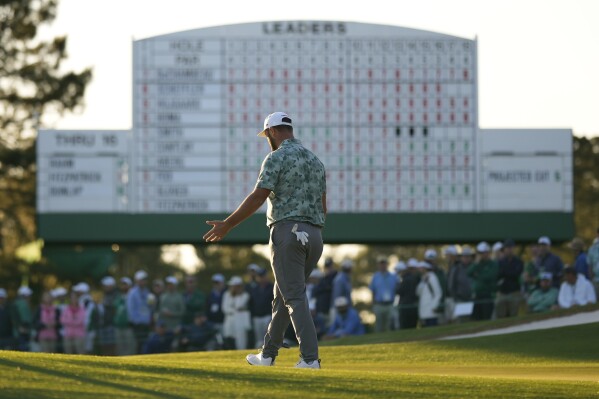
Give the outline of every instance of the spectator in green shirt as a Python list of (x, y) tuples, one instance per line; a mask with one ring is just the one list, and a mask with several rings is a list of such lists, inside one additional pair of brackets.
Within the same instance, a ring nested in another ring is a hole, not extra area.
[(497, 291), (498, 271), (498, 266), (497, 262), (491, 259), (491, 249), (488, 243), (482, 242), (477, 245), (478, 261), (469, 267), (467, 273), (469, 277), (473, 279), (474, 305), (472, 316), (474, 320), (487, 320), (491, 319), (494, 309), (494, 299)]
[(192, 325), (194, 318), (197, 313), (205, 313), (206, 299), (205, 295), (197, 286), (197, 281), (195, 276), (187, 276), (185, 280), (185, 291), (183, 294), (185, 305), (185, 310), (182, 321), (182, 325)]
[(529, 312), (537, 313), (540, 312), (545, 312), (553, 309), (557, 307), (557, 300), (559, 292), (557, 289), (552, 286), (552, 277), (551, 273), (545, 272), (546, 273), (541, 273), (539, 287), (532, 292), (527, 301)]

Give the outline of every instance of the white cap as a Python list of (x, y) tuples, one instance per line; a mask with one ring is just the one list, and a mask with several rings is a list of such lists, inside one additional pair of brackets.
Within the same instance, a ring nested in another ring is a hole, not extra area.
[(436, 259), (437, 257), (437, 252), (433, 249), (428, 249), (425, 251), (424, 258), (428, 260), (429, 259)]
[(169, 276), (165, 278), (166, 283), (167, 283), (171, 284), (178, 285), (178, 279), (176, 277), (172, 276)]
[(538, 244), (547, 245), (547, 246), (551, 246), (551, 241), (548, 236), (543, 236), (538, 239)]
[(324, 273), (317, 268), (314, 268), (310, 274), (309, 277), (314, 278), (322, 278), (324, 275)]
[(241, 277), (237, 276), (233, 276), (229, 281), (228, 284), (229, 286), (238, 285), (242, 285), (243, 283), (243, 281)]
[(348, 306), (349, 304), (349, 303), (348, 299), (344, 296), (338, 296), (334, 301), (334, 305), (335, 307), (339, 307)]
[(212, 279), (213, 283), (214, 282), (224, 283), (225, 282), (225, 278), (223, 274), (217, 273), (218, 274), (214, 274), (211, 279)]
[(349, 269), (353, 268), (354, 264), (354, 262), (350, 259), (344, 259), (341, 263), (341, 267), (345, 269)]
[(148, 274), (143, 270), (139, 270), (134, 274), (134, 278), (137, 282), (137, 280), (142, 280), (148, 278)]
[(492, 251), (495, 252), (499, 251), (503, 249), (503, 243), (499, 241), (493, 244)]
[(418, 264), (418, 266), (419, 268), (432, 269), (432, 267), (428, 262), (424, 261), (420, 261)]
[(415, 258), (410, 258), (409, 260), (408, 258), (407, 266), (410, 268), (415, 268), (419, 267), (419, 261)]
[(129, 285), (130, 287), (132, 284), (132, 280), (128, 277), (122, 277), (120, 280), (121, 283), (125, 283)]
[(33, 291), (27, 286), (21, 286), (18, 290), (18, 295), (23, 296), (28, 296), (32, 295)]
[(292, 121), (289, 117), (286, 112), (274, 112), (266, 117), (264, 121), (264, 129), (257, 135), (264, 138), (265, 134), (265, 130), (271, 127), (277, 126), (281, 125), (292, 126)]
[(394, 269), (397, 272), (399, 272), (407, 269), (407, 265), (403, 261), (399, 261), (395, 264)]
[(458, 253), (456, 246), (452, 245), (448, 245), (444, 250), (444, 254), (447, 255), (457, 255)]
[(62, 296), (64, 296), (68, 294), (68, 292), (65, 288), (61, 287), (58, 287), (50, 291), (52, 297), (56, 298)]
[(461, 251), (461, 255), (465, 256), (468, 255), (474, 255), (474, 253), (471, 247), (466, 245), (464, 246), (463, 246)]
[(107, 286), (112, 286), (116, 285), (116, 282), (114, 278), (110, 276), (105, 276), (101, 281), (102, 285)]
[(257, 272), (261, 270), (261, 267), (259, 265), (255, 264), (252, 263), (247, 266), (247, 270), (249, 271), (253, 271), (257, 273)]
[(481, 253), (485, 253), (490, 251), (491, 248), (490, 247), (488, 243), (483, 241), (478, 244), (476, 248), (477, 252)]
[(88, 284), (84, 282), (80, 282), (73, 287), (72, 288), (73, 291), (79, 293), (89, 293), (90, 289), (89, 285)]
[(7, 293), (5, 289), (4, 288), (0, 288), (0, 298), (7, 298)]

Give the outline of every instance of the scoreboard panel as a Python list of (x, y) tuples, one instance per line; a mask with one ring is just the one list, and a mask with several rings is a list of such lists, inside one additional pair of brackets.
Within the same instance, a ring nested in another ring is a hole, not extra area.
[(476, 77), (476, 41), (397, 27), (344, 22), (276, 23), (244, 24), (202, 29), (134, 41), (134, 121), (133, 204), (136, 212), (229, 212), (253, 189), (261, 162), (269, 150), (266, 140), (256, 138), (266, 115), (277, 110), (286, 111), (294, 121), (296, 136), (323, 161), (327, 169), (329, 211), (345, 213), (428, 212), (471, 212), (476, 210), (475, 159), (477, 122)]
[[(477, 41), (433, 32), (393, 26), (346, 22), (316, 21), (275, 21), (208, 27), (133, 41), (133, 125), (131, 131), (41, 131), (38, 138), (38, 234), (48, 243), (200, 243), (205, 220), (226, 218), (254, 187), (262, 161), (270, 149), (265, 139), (256, 136), (262, 129), (265, 116), (275, 111), (286, 111), (293, 119), (295, 136), (324, 162), (327, 172), (328, 214), (324, 235), (327, 243), (429, 243), (513, 239), (525, 242), (546, 234), (557, 242), (574, 236), (571, 131), (566, 129), (478, 129)], [(227, 243), (248, 244), (266, 241), (265, 206), (227, 236)]]

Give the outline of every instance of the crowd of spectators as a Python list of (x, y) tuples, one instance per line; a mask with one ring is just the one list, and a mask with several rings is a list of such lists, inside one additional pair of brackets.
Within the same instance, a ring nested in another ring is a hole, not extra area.
[[(575, 238), (567, 245), (573, 252), (575, 262), (571, 265), (565, 265), (561, 258), (551, 251), (551, 241), (549, 237), (540, 237), (535, 245), (530, 246), (530, 259), (525, 263), (514, 251), (516, 244), (510, 239), (490, 245), (486, 242), (479, 242), (476, 247), (451, 245), (445, 248), (441, 258), (434, 249), (428, 249), (421, 260), (411, 258), (407, 262), (399, 261), (394, 268), (397, 279), (396, 297), (397, 317), (390, 322), (383, 316), (384, 323), (375, 323), (375, 332), (398, 328), (427, 327), (445, 323), (511, 317), (528, 312), (535, 313), (596, 303), (599, 286), (599, 228), (596, 238), (587, 253), (582, 239)], [(373, 276), (370, 288), (372, 292), (374, 306), (389, 303), (380, 296), (380, 277), (377, 281), (377, 272)], [(377, 262), (386, 270), (387, 258), (382, 258)], [(375, 311), (375, 316), (379, 319), (379, 314)]]
[[(212, 289), (207, 293), (199, 289), (195, 276), (187, 276), (181, 281), (175, 276), (151, 281), (144, 270), (137, 271), (132, 278), (106, 276), (101, 281), (102, 295), (94, 301), (89, 284), (82, 281), (68, 290), (60, 287), (42, 293), (39, 306), (31, 302), (33, 291), (25, 285), (19, 288), (15, 299), (9, 302), (7, 292), (0, 287), (0, 349), (81, 354), (124, 355), (227, 349), (260, 348), (270, 321), (274, 287), (268, 271), (255, 264), (247, 266), (247, 277), (233, 276), (227, 280), (223, 274), (211, 275)], [(375, 320), (371, 328), (375, 332), (433, 326), (446, 323), (516, 316), (525, 312), (541, 312), (595, 303), (599, 286), (599, 228), (596, 238), (587, 253), (583, 240), (575, 238), (568, 245), (574, 252), (574, 265), (564, 265), (562, 259), (551, 251), (551, 239), (542, 236), (529, 249), (531, 257), (526, 263), (514, 252), (516, 244), (510, 239), (492, 245), (481, 241), (476, 247), (451, 245), (444, 248), (440, 257), (433, 248), (425, 250), (421, 261), (415, 258), (397, 262), (391, 269), (387, 256), (379, 256), (369, 286), (372, 296), (371, 310)], [(352, 273), (355, 263), (349, 259), (342, 260), (338, 269), (331, 258), (326, 258), (323, 268), (315, 269), (308, 278), (306, 292), (319, 340), (328, 340), (365, 333), (367, 329), (352, 299)], [(285, 346), (297, 343), (292, 325), (285, 336)]]

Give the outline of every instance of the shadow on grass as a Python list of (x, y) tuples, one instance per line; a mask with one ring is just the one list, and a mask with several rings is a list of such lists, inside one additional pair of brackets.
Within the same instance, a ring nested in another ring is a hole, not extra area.
[[(203, 397), (212, 397), (218, 395), (222, 397), (257, 397), (270, 396), (264, 393), (274, 391), (276, 397), (285, 392), (295, 392), (309, 385), (312, 396), (333, 398), (350, 396), (369, 397), (395, 397), (391, 395), (398, 390), (396, 386), (384, 384), (373, 386), (358, 383), (352, 379), (346, 380), (338, 376), (318, 375), (318, 384), (314, 385), (314, 370), (300, 370), (277, 368), (256, 368), (245, 364), (225, 370), (212, 369), (187, 367), (171, 367), (149, 362), (145, 364), (136, 362), (114, 364), (110, 362), (101, 362), (78, 357), (53, 359), (54, 370), (6, 359), (0, 359), (0, 366), (18, 367), (22, 370), (45, 374), (56, 377), (71, 379), (78, 382), (129, 391), (146, 397), (183, 398), (197, 398), (200, 390)], [(111, 373), (121, 372), (143, 373), (143, 381), (166, 381), (159, 391), (126, 385), (110, 381)], [(102, 377), (94, 378), (77, 376), (57, 369), (81, 365), (81, 372), (92, 372), (102, 369)], [(175, 385), (179, 386), (184, 382), (191, 389), (183, 396), (164, 393)], [(81, 396), (75, 389), (73, 392), (65, 392), (65, 397)], [(248, 389), (252, 390), (255, 394), (248, 394)], [(228, 386), (223, 392), (223, 383)], [(171, 377), (175, 376), (182, 381), (175, 380)], [(51, 393), (47, 396), (57, 397)], [(0, 393), (0, 399), (5, 397)], [(24, 397), (16, 395), (12, 397)]]
[[(53, 368), (42, 367), (22, 362), (0, 358), (0, 366), (16, 368), (22, 370), (46, 375), (58, 378), (66, 379), (75, 382), (99, 386), (103, 388), (108, 387), (129, 392), (138, 394), (144, 397), (156, 397), (163, 398), (180, 399), (185, 397), (162, 392), (158, 392), (148, 389), (136, 387), (130, 385), (113, 382), (107, 379), (94, 378), (86, 376), (76, 375), (75, 374)], [(48, 394), (55, 397), (55, 395), (51, 395), (52, 388), (48, 387)], [(4, 397), (5, 391), (0, 394), (0, 397)], [(94, 363), (94, 367), (97, 367), (97, 363)], [(19, 397), (17, 394), (15, 397)]]

